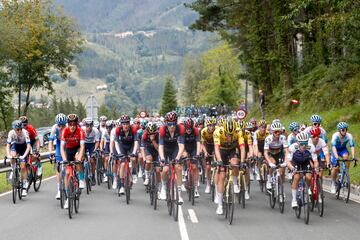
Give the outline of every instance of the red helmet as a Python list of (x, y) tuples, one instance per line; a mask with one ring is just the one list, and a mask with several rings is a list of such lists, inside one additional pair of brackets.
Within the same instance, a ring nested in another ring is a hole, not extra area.
[(177, 113), (174, 111), (170, 112), (169, 111), (166, 115), (166, 119), (164, 119), (168, 122), (177, 122)]
[(186, 129), (192, 129), (194, 125), (194, 122), (191, 118), (187, 117), (184, 122), (184, 125)]
[(321, 132), (320, 128), (318, 127), (314, 128), (313, 127), (310, 131), (310, 133), (312, 137), (316, 137), (320, 136)]
[(129, 116), (125, 115), (122, 115), (120, 119), (121, 124), (122, 123), (126, 123), (130, 122), (130, 120)]

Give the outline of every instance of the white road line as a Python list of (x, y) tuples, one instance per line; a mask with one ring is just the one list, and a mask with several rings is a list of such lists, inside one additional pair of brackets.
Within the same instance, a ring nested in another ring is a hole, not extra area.
[[(42, 180), (42, 182), (44, 182), (52, 179), (56, 177), (56, 175), (49, 177)], [(1, 194), (0, 193), (0, 197), (2, 197), (11, 193), (12, 193), (12, 190)]]
[(194, 210), (192, 209), (188, 209), (188, 214), (189, 212), (190, 219), (192, 222), (193, 223), (198, 223), (199, 222)]
[(181, 238), (181, 240), (189, 240), (189, 238), (186, 227), (184, 219), (182, 210), (182, 206), (180, 204), (179, 209), (178, 218), (178, 222)]

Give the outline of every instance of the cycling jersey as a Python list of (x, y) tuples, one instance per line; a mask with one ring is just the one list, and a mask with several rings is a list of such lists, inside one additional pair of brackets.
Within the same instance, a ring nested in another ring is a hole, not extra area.
[(245, 145), (250, 146), (248, 145), (252, 145), (253, 140), (252, 139), (252, 135), (250, 131), (246, 130), (242, 132), (242, 133), (244, 140)]
[(185, 129), (183, 125), (177, 125), (175, 130), (172, 136), (167, 126), (161, 126), (159, 129), (159, 145), (163, 145), (164, 147), (164, 153), (165, 161), (168, 162), (168, 160), (174, 160), (177, 156), (179, 148), (178, 149), (178, 144), (184, 144), (184, 135)]
[(185, 147), (185, 151), (192, 157), (196, 156), (197, 150), (197, 142), (200, 142), (200, 137), (199, 130), (198, 128), (194, 127), (189, 135), (186, 130), (184, 136), (185, 143), (184, 141)]
[(327, 145), (324, 139), (319, 138), (318, 143), (316, 145), (314, 144), (312, 139), (309, 139), (309, 143), (314, 145), (315, 149), (315, 153), (319, 156), (322, 151), (324, 154), (328, 154), (328, 150)]
[(28, 124), (22, 129), (25, 129), (28, 133), (30, 141), (33, 142), (38, 139), (38, 135), (36, 130), (32, 125)]
[(220, 149), (229, 150), (234, 149), (238, 146), (240, 145), (244, 145), (244, 138), (241, 131), (236, 131), (231, 135), (227, 136), (224, 131), (222, 127), (215, 130), (213, 136), (215, 145), (220, 147)]
[(95, 143), (99, 141), (100, 140), (99, 135), (99, 130), (97, 128), (93, 127), (92, 128), (90, 132), (89, 133), (86, 131), (86, 127), (85, 126), (81, 128), (84, 132), (85, 141), (83, 141), (87, 144), (88, 143)]
[(118, 154), (123, 155), (129, 155), (132, 153), (135, 141), (136, 141), (137, 130), (135, 126), (131, 126), (128, 133), (125, 133), (125, 132), (122, 127), (117, 127), (115, 133), (115, 139), (118, 143), (119, 141), (120, 153)]
[(102, 134), (101, 139), (104, 140), (105, 145), (104, 148), (105, 154), (108, 155), (110, 151), (110, 136), (111, 132), (109, 133), (108, 133), (107, 129), (106, 131), (103, 131)]
[[(141, 142), (140, 146), (144, 148), (145, 148), (145, 152), (147, 156), (150, 155), (152, 156), (153, 160), (153, 161), (158, 162), (158, 151), (155, 147), (153, 143), (150, 138), (151, 134), (150, 136), (145, 130), (141, 138)], [(154, 135), (155, 135), (155, 142), (158, 143), (159, 139), (159, 135), (157, 131)]]
[(269, 135), (269, 136), (265, 138), (264, 150), (268, 150), (270, 154), (277, 154), (281, 152), (284, 148), (288, 148), (288, 144), (284, 135), (280, 135), (278, 140), (275, 140), (274, 135)]
[(203, 144), (212, 145), (214, 144), (213, 133), (215, 132), (210, 133), (207, 127), (206, 127), (201, 130), (201, 143)]
[(341, 150), (346, 149), (347, 144), (349, 144), (350, 147), (354, 147), (355, 145), (354, 139), (350, 133), (346, 133), (346, 134), (342, 141), (341, 138), (341, 136), (339, 132), (335, 132), (332, 137), (331, 143), (332, 145), (332, 147), (336, 147), (337, 150)]
[(61, 138), (61, 130), (57, 124), (56, 124), (52, 126), (49, 138), (49, 140), (54, 142), (55, 141), (55, 160), (56, 162), (60, 162), (62, 161), (61, 152), (60, 154)]
[(61, 144), (64, 145), (65, 145), (66, 149), (72, 149), (80, 147), (81, 144), (84, 144), (85, 140), (84, 132), (78, 125), (73, 133), (68, 126), (63, 131), (61, 135)]
[(310, 161), (317, 161), (317, 156), (316, 154), (314, 145), (310, 143), (306, 146), (306, 150), (302, 152), (298, 143), (293, 143), (289, 148), (288, 154), (287, 158), (291, 161), (294, 167), (295, 167), (299, 170), (310, 170)]
[(288, 135), (287, 140), (289, 146), (296, 142), (296, 135), (295, 135), (292, 133)]
[(265, 130), (264, 135), (262, 135), (260, 134), (260, 130), (258, 129), (254, 134), (254, 140), (253, 144), (256, 145), (257, 145), (258, 150), (263, 154), (264, 154), (264, 150), (265, 138), (270, 135), (269, 131)]
[(18, 145), (26, 144), (30, 144), (30, 140), (28, 132), (24, 129), (23, 128), (20, 135), (17, 135), (15, 130), (13, 129), (14, 130), (10, 130), (8, 134), (7, 143), (11, 145), (15, 144)]

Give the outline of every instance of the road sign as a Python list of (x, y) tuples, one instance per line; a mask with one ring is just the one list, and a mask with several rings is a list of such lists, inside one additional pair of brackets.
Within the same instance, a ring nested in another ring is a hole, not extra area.
[(91, 118), (93, 119), (97, 119), (98, 117), (98, 113), (99, 105), (97, 101), (95, 96), (93, 95), (92, 95), (88, 97), (86, 104), (86, 116)]
[(143, 118), (147, 117), (148, 116), (147, 112), (143, 111), (142, 110), (139, 114), (140, 117)]
[(236, 113), (237, 117), (241, 119), (241, 120), (245, 118), (247, 115), (247, 111), (246, 111), (242, 109), (238, 110)]

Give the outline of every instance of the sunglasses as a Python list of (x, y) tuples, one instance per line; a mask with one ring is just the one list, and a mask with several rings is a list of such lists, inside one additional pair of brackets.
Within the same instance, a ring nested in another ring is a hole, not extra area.
[(72, 122), (68, 124), (70, 127), (74, 127), (78, 125), (76, 124), (78, 123)]
[(168, 122), (165, 124), (169, 127), (171, 126), (175, 126), (178, 124), (175, 122)]
[(298, 132), (299, 130), (300, 129), (295, 129), (291, 132)]
[(22, 131), (22, 129), (21, 128), (17, 128), (17, 129), (14, 130), (16, 131)]
[(346, 132), (348, 130), (344, 128), (339, 130), (342, 132)]
[(59, 125), (57, 126), (61, 128), (67, 126), (64, 124), (57, 124)]
[(313, 123), (314, 126), (320, 126), (320, 123)]
[(280, 131), (274, 131), (274, 134), (280, 134), (282, 132)]
[(120, 123), (123, 125), (130, 125), (130, 122), (122, 122), (124, 123)]
[(302, 146), (307, 146), (309, 144), (306, 142), (300, 142), (299, 145)]
[(84, 126), (88, 127), (92, 127), (92, 125), (91, 124), (87, 124)]

